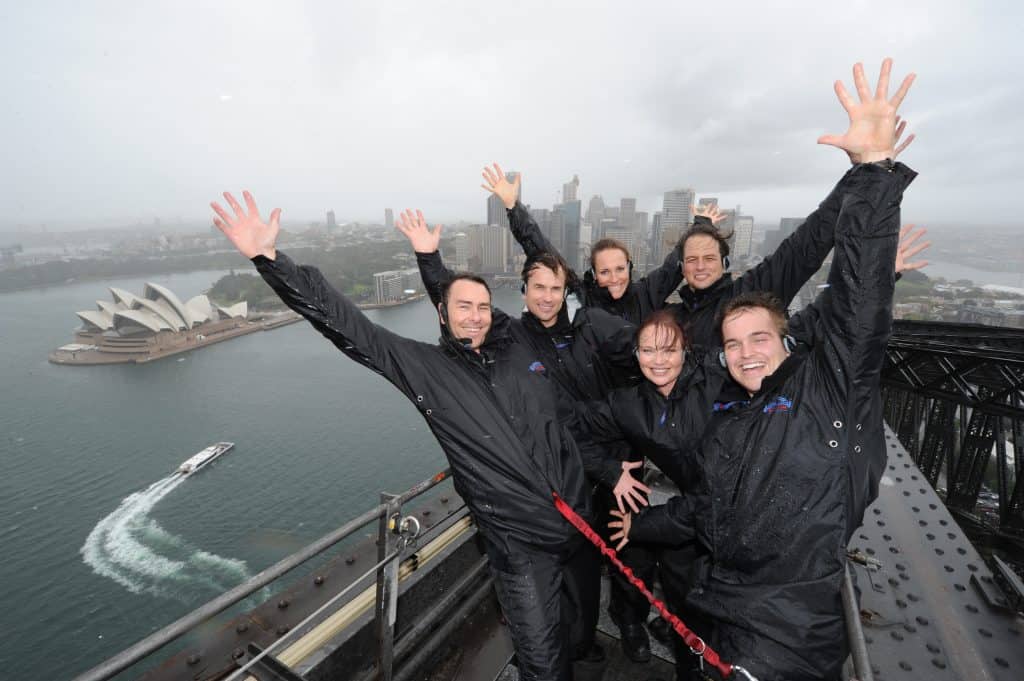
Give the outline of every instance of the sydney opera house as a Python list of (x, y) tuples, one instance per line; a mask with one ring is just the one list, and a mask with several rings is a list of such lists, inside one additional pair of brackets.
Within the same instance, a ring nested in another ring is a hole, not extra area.
[(75, 341), (59, 348), (50, 354), (50, 361), (61, 364), (99, 364), (150, 361), (265, 328), (249, 320), (246, 301), (227, 307), (215, 305), (203, 294), (183, 302), (168, 288), (148, 282), (140, 296), (118, 288), (110, 288), (113, 301), (95, 301), (98, 309), (76, 312), (83, 325), (75, 331)]

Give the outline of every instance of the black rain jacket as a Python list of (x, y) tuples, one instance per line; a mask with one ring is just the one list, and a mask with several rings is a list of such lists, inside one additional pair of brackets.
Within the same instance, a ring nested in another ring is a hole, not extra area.
[(843, 176), (832, 191), (813, 213), (761, 263), (734, 280), (728, 273), (708, 288), (694, 290), (684, 283), (678, 292), (682, 302), (668, 305), (686, 332), (688, 345), (697, 352), (716, 352), (721, 345), (717, 318), (720, 311), (730, 300), (743, 293), (754, 291), (770, 292), (780, 299), (785, 310), (798, 292), (819, 269), (833, 247), (836, 221), (839, 214), (841, 199), (852, 180), (852, 169)]
[(837, 677), (847, 652), (840, 593), (847, 544), (875, 495), (886, 460), (879, 378), (890, 330), (901, 195), (916, 174), (900, 163), (891, 172), (872, 164), (856, 165), (843, 183), (829, 286), (808, 309), (798, 313), (810, 346), (791, 355), (753, 397), (745, 394), (721, 399), (701, 445), (701, 492), (673, 498), (668, 504), (641, 513), (633, 520), (631, 539), (677, 543), (696, 536), (708, 551), (687, 604), (716, 620), (716, 639), (724, 659), (742, 665), (763, 681), (784, 678), (791, 681)]
[[(648, 315), (665, 306), (665, 300), (682, 282), (679, 248), (673, 248), (661, 266), (636, 281), (631, 281), (622, 297), (617, 300), (612, 298), (606, 289), (598, 286), (592, 272), (588, 269), (581, 282), (571, 290), (584, 308), (599, 308), (639, 326)], [(523, 249), (528, 258), (542, 252), (557, 253), (557, 251), (544, 235), (530, 213), (521, 203), (517, 202), (515, 206), (507, 212), (513, 236)], [(569, 281), (580, 281), (574, 274)], [(697, 221), (708, 220), (702, 216), (697, 216)]]
[(438, 346), (407, 339), (370, 322), (355, 305), (334, 289), (316, 268), (296, 265), (280, 250), (274, 261), (259, 255), (253, 259), (259, 273), (289, 307), (301, 315), (349, 357), (385, 377), (416, 405), (452, 466), (455, 488), (467, 503), (481, 532), (495, 550), (506, 556), (522, 550), (536, 550), (566, 556), (580, 545), (581, 536), (559, 513), (552, 502), (554, 491), (586, 519), (590, 517), (590, 500), (576, 443), (556, 416), (555, 395), (548, 376), (534, 366), (538, 358), (530, 348), (511, 339), (509, 317), (495, 311), (490, 330), (478, 353), (464, 346), (444, 330)]

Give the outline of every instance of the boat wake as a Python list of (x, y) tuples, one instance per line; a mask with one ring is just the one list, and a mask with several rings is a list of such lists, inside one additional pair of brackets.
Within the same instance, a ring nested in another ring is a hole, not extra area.
[(187, 476), (176, 473), (126, 497), (115, 510), (97, 523), (80, 550), (84, 560), (95, 573), (114, 580), (133, 593), (145, 593), (190, 602), (195, 600), (197, 587), (218, 593), (228, 590), (248, 578), (250, 574), (244, 561), (222, 557), (199, 549), (180, 537), (168, 532), (149, 516), (154, 506), (182, 483)]

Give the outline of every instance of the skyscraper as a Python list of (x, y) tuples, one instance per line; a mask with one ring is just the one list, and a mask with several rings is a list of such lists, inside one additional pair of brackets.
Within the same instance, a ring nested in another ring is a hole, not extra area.
[(469, 264), (469, 247), (470, 247), (468, 235), (464, 232), (457, 232), (454, 237), (455, 247), (455, 261), (456, 269), (460, 271), (467, 271), (470, 269)]
[(336, 219), (335, 214), (333, 210), (329, 210), (326, 215), (327, 229), (329, 233), (334, 231), (337, 227)]
[(482, 271), (486, 273), (503, 273), (507, 271), (510, 252), (509, 243), (509, 228), (491, 224), (482, 228), (481, 241)]
[(589, 223), (593, 226), (599, 225), (601, 220), (605, 217), (605, 206), (602, 196), (596, 195), (590, 199), (585, 217), (585, 222)]
[(620, 227), (624, 230), (635, 231), (636, 226), (635, 222), (636, 214), (636, 198), (620, 198), (619, 223)]
[(663, 209), (661, 220), (660, 257), (655, 260), (661, 260), (675, 246), (682, 234), (693, 221), (691, 208), (695, 200), (695, 191), (691, 188), (683, 188), (664, 193)]
[(578, 175), (574, 175), (570, 182), (563, 184), (562, 191), (562, 202), (567, 203), (577, 201), (579, 200), (578, 193), (580, 181), (579, 181)]
[[(582, 220), (582, 210), (581, 201), (575, 200), (568, 202), (563, 202), (558, 208), (563, 217), (563, 247), (561, 251), (563, 256), (572, 268), (579, 269), (581, 260), (581, 246), (580, 239)], [(581, 244), (585, 249), (589, 244)]]
[(394, 228), (394, 216), (392, 208), (385, 208), (385, 227), (389, 229)]
[(754, 220), (753, 216), (739, 215), (735, 217), (735, 230), (733, 235), (731, 253), (738, 258), (747, 258), (751, 253), (751, 245), (753, 232)]

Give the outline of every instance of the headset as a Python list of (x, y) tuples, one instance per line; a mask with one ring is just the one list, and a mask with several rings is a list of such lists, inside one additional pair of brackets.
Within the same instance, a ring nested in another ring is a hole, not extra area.
[(730, 270), (731, 262), (730, 257), (727, 255), (722, 256), (722, 260), (723, 270), (726, 271)]
[[(792, 354), (797, 348), (797, 340), (791, 335), (787, 334), (782, 337), (782, 342), (784, 349), (787, 354)], [(726, 358), (726, 354), (724, 350), (719, 352), (719, 363), (724, 368), (728, 368), (728, 364)]]

